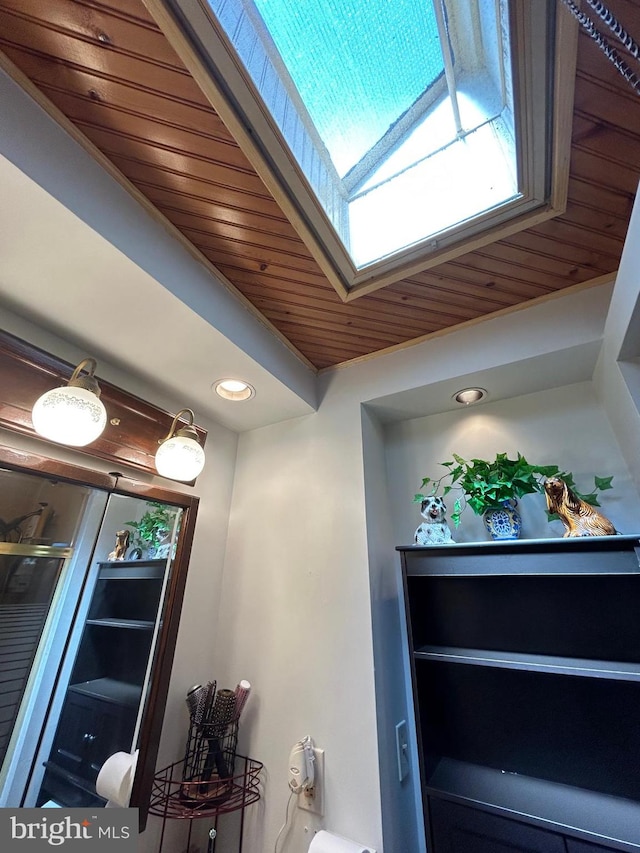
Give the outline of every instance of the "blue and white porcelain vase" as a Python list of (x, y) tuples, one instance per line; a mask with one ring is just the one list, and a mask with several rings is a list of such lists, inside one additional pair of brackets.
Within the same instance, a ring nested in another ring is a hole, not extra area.
[(519, 538), (521, 529), (521, 519), (520, 515), (516, 509), (517, 503), (515, 499), (504, 501), (501, 506), (486, 510), (483, 516), (484, 523), (488, 532), (493, 540), (511, 540)]

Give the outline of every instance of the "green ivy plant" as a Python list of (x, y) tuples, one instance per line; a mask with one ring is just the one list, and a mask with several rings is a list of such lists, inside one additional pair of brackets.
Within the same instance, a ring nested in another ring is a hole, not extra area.
[[(612, 488), (612, 477), (594, 477), (594, 488), (588, 493), (578, 492), (572, 473), (563, 471), (556, 465), (532, 465), (519, 452), (516, 459), (510, 459), (506, 453), (499, 453), (493, 461), (478, 459), (467, 460), (454, 453), (452, 460), (439, 463), (448, 470), (437, 480), (426, 476), (422, 481), (422, 489), (431, 486), (428, 496), (437, 495), (441, 489), (443, 498), (455, 488), (462, 493), (454, 501), (451, 517), (455, 527), (459, 527), (461, 514), (467, 503), (476, 515), (482, 515), (485, 511), (502, 505), (506, 502), (516, 500), (527, 494), (544, 491), (544, 482), (549, 477), (560, 477), (582, 499), (591, 505), (599, 506), (598, 492)], [(417, 493), (413, 502), (421, 502), (427, 496), (423, 493)], [(548, 520), (558, 517), (547, 512)]]
[(124, 523), (135, 530), (132, 545), (148, 550), (154, 549), (163, 542), (172, 529), (176, 513), (176, 508), (158, 502), (148, 501), (147, 505), (150, 509), (146, 511), (139, 521), (128, 521)]

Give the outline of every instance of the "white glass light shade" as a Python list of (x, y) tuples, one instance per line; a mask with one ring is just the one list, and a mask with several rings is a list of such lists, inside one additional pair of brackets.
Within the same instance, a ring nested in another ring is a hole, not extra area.
[(70, 446), (85, 446), (98, 438), (106, 426), (107, 414), (104, 406), (97, 395), (91, 391), (81, 387), (66, 386), (49, 390), (37, 400), (32, 411), (32, 422), (37, 433), (50, 440)]
[(182, 435), (176, 435), (163, 441), (156, 453), (156, 469), (160, 475), (175, 480), (189, 482), (195, 479), (201, 472), (205, 463), (205, 454), (199, 443), (193, 438)]

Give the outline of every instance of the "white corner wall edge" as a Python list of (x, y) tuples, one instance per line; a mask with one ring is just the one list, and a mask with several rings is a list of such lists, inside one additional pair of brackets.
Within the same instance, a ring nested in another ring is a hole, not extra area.
[(640, 279), (637, 272), (640, 267), (640, 192), (636, 197), (632, 212), (617, 275), (615, 286), (605, 327), (605, 344), (608, 352), (617, 358), (631, 358), (640, 356)]
[(200, 316), (217, 331), (291, 390), (312, 411), (316, 404), (316, 378), (314, 372), (305, 365), (220, 282), (198, 261), (76, 142), (15, 82), (0, 69), (0, 99), (3, 115), (0, 125), (0, 153), (60, 203)]
[(640, 196), (637, 195), (631, 217), (612, 298), (605, 326), (603, 345), (594, 375), (595, 388), (609, 419), (636, 486), (640, 490), (640, 369), (638, 361), (640, 354), (640, 278), (637, 273), (640, 268)]

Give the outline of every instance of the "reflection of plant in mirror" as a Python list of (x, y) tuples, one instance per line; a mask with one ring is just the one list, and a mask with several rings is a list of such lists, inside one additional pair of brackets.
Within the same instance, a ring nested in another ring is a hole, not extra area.
[(178, 510), (174, 507), (158, 502), (148, 501), (147, 505), (150, 509), (146, 511), (139, 521), (128, 521), (124, 523), (134, 530), (133, 544), (146, 550), (154, 550), (165, 541), (171, 532)]

